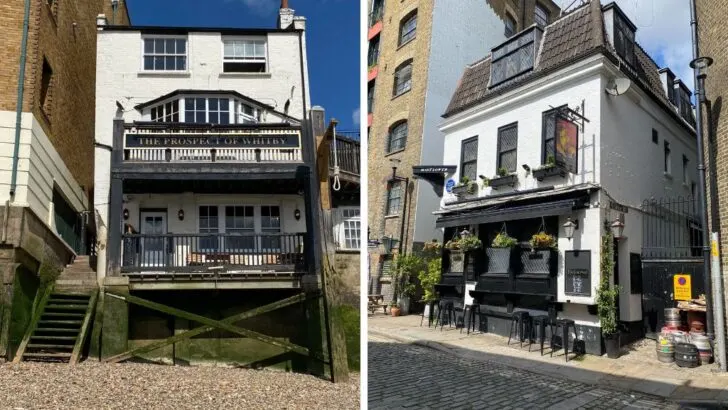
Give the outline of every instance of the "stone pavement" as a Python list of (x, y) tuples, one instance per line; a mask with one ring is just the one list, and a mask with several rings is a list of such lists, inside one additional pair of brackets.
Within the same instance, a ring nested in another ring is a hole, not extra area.
[[(430, 348), (455, 357), (458, 361), (495, 363), (552, 378), (564, 379), (589, 385), (597, 385), (602, 388), (637, 392), (666, 398), (673, 401), (697, 403), (728, 403), (728, 374), (718, 372), (715, 364), (691, 369), (681, 368), (673, 364), (659, 363), (655, 356), (655, 341), (646, 341), (624, 350), (620, 359), (611, 359), (586, 355), (576, 358), (570, 353), (569, 361), (565, 362), (562, 349), (557, 351), (552, 359), (549, 348), (545, 347), (543, 357), (538, 351), (537, 345), (533, 344), (533, 351), (529, 352), (526, 344), (522, 349), (513, 340), (510, 346), (506, 346), (507, 338), (498, 335), (478, 333), (467, 335), (465, 331), (445, 326), (444, 331), (427, 327), (426, 323), (420, 328), (420, 315), (412, 315), (395, 318), (381, 314), (376, 314), (368, 319), (369, 338), (378, 337)], [(369, 370), (369, 384), (378, 377), (372, 370), (374, 363), (370, 349)]]

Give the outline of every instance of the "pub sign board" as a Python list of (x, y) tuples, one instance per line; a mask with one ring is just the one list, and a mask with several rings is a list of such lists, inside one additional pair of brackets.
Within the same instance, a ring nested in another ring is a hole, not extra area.
[(565, 293), (566, 295), (591, 297), (591, 250), (574, 250), (572, 251), (565, 251)]
[(300, 146), (299, 134), (294, 133), (266, 134), (234, 134), (230, 133), (220, 134), (184, 134), (146, 133), (142, 134), (134, 133), (128, 133), (125, 137), (125, 148), (132, 148), (295, 148)]
[(557, 116), (555, 130), (555, 160), (556, 164), (561, 166), (567, 171), (571, 173), (577, 173), (578, 167), (578, 125), (563, 116)]

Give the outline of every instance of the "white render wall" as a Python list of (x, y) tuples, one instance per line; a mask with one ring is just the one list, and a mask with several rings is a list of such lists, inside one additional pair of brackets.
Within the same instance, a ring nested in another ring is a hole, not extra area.
[[(299, 38), (299, 32), (272, 33), (262, 33), (267, 39), (268, 73), (222, 73), (222, 37), (220, 33), (199, 33), (192, 32), (188, 34), (188, 71), (179, 73), (142, 72), (142, 33), (137, 31), (99, 30), (97, 38), (96, 126), (96, 143), (112, 146), (113, 119), (117, 116), (117, 101), (124, 105), (123, 119), (127, 122), (144, 119), (134, 106), (180, 89), (219, 90), (233, 90), (270, 106), (283, 113), (285, 102), (290, 99), (289, 115), (302, 120), (304, 114), (303, 99), (310, 110), (308, 82), (305, 91), (302, 83)], [(103, 221), (107, 222), (110, 175), (110, 151), (98, 145), (95, 151), (95, 182), (94, 203)], [(274, 120), (276, 116), (268, 114), (268, 122)], [(304, 68), (306, 63), (304, 42)]]
[[(592, 206), (598, 206), (576, 212), (571, 216), (579, 220), (579, 227), (571, 241), (566, 239), (562, 227), (559, 233), (558, 246), (562, 256), (559, 261), (557, 301), (566, 303), (564, 314), (575, 314), (578, 324), (596, 324), (595, 318), (574, 304), (594, 304), (600, 277), (600, 251), (604, 220), (613, 221), (620, 213), (609, 209), (609, 202), (614, 201), (629, 208), (624, 217), (624, 234), (618, 245), (620, 296), (620, 319), (627, 321), (642, 320), (641, 295), (630, 293), (630, 253), (642, 253), (642, 217), (639, 210), (643, 200), (651, 198), (690, 196), (690, 182), (697, 181), (695, 138), (634, 84), (626, 94), (616, 97), (605, 94), (604, 89), (609, 79), (621, 74), (601, 57), (596, 57), (566, 69), (446, 120), (440, 128), (446, 132), (444, 165), (460, 165), (460, 149), (462, 140), (479, 135), (478, 173), (490, 178), (496, 173), (497, 128), (518, 121), (518, 162), (519, 190), (525, 190), (553, 184), (558, 188), (576, 184), (590, 183), (599, 184), (604, 190), (592, 198)], [(532, 169), (540, 165), (542, 144), (542, 112), (566, 103), (573, 108), (580, 105), (583, 99), (585, 103), (584, 115), (588, 120), (579, 136), (579, 172), (564, 179), (551, 178), (538, 183), (519, 166), (527, 163)], [(575, 297), (565, 295), (563, 251), (572, 249), (592, 250), (592, 297)], [(664, 140), (671, 144), (671, 176), (663, 174)], [(683, 185), (682, 154), (690, 160), (689, 181)], [(443, 209), (457, 198), (445, 192), (441, 205)], [(658, 145), (652, 142), (652, 128), (659, 132)], [(480, 196), (491, 193), (491, 188), (480, 189)], [(559, 218), (559, 225), (564, 226), (567, 216)], [(497, 193), (508, 192), (511, 188), (501, 188)], [(459, 181), (459, 169), (452, 179)]]
[[(83, 190), (68, 169), (41, 126), (32, 113), (24, 112), (21, 117), (21, 127), (17, 182), (14, 206), (28, 206), (42, 220), (55, 229), (52, 208), (53, 189), (55, 184), (71, 206), (78, 212), (88, 209), (88, 202)], [(9, 199), (15, 136), (16, 115), (15, 111), (0, 111), (0, 201), (3, 205)]]
[[(199, 223), (198, 212), (199, 206), (212, 205), (258, 206), (262, 205), (279, 206), (281, 215), (281, 233), (306, 233), (305, 218), (305, 206), (303, 197), (296, 195), (279, 195), (275, 196), (267, 195), (203, 194), (183, 193), (185, 194), (132, 194), (124, 195), (125, 199), (123, 207), (129, 211), (129, 219), (124, 222), (132, 225), (138, 232), (141, 228), (139, 218), (141, 209), (167, 209), (167, 232), (177, 234), (190, 234), (199, 232)], [(256, 227), (260, 227), (260, 211), (256, 209)], [(298, 208), (301, 212), (301, 219), (297, 221), (294, 216), (294, 211)], [(185, 215), (183, 222), (178, 219), (178, 212), (181, 208)], [(224, 221), (224, 215), (220, 215), (220, 220)]]

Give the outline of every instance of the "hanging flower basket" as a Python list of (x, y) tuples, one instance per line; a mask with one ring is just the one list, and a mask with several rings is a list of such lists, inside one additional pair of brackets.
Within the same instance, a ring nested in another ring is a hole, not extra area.
[(491, 244), (491, 247), (486, 249), (486, 254), (488, 262), (487, 273), (500, 273), (502, 274), (511, 273), (515, 264), (513, 263), (514, 249), (517, 244), (517, 240), (503, 231), (496, 236)]

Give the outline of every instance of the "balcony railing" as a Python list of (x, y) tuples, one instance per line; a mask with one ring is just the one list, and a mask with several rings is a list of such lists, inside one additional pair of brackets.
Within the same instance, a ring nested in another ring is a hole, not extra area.
[(126, 163), (145, 163), (162, 162), (185, 163), (213, 162), (244, 163), (301, 162), (302, 156), (300, 133), (298, 129), (209, 129), (186, 129), (182, 131), (139, 126), (127, 130), (123, 137), (123, 155), (122, 160)]
[(174, 273), (216, 272), (223, 273), (237, 273), (249, 271), (269, 272), (273, 271), (296, 272), (305, 272), (306, 266), (303, 251), (304, 233), (287, 234), (277, 233), (264, 234), (230, 233), (222, 234), (216, 233), (212, 234), (122, 234), (122, 273), (151, 272)]
[(334, 166), (334, 149), (336, 149), (336, 155), (340, 171), (349, 173), (351, 174), (360, 175), (360, 143), (358, 141), (337, 135), (336, 141), (336, 145), (332, 144), (330, 146), (329, 165), (332, 169)]

